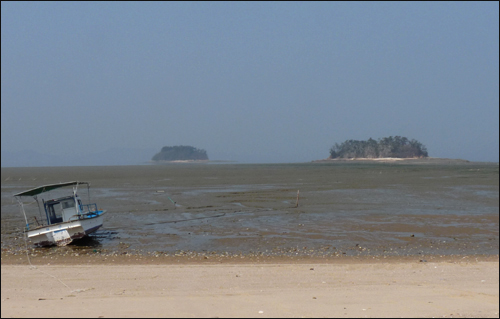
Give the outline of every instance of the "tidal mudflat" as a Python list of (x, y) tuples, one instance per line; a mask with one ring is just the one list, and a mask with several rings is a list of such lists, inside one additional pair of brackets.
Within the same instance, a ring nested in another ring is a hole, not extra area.
[[(2, 256), (21, 253), (25, 247), (22, 237), (23, 218), (12, 195), (17, 192), (44, 184), (76, 180), (91, 182), (91, 201), (108, 210), (103, 227), (88, 240), (73, 245), (32, 250), (37, 255), (84, 254), (111, 252), (119, 254), (207, 255), (314, 256), (320, 257), (369, 256), (474, 255), (497, 255), (499, 250), (499, 172), (497, 163), (414, 164), (350, 162), (326, 162), (293, 164), (179, 164), (129, 166), (79, 167), (2, 168), (2, 209), (1, 216)], [(30, 209), (38, 215), (36, 205), (27, 205)]]

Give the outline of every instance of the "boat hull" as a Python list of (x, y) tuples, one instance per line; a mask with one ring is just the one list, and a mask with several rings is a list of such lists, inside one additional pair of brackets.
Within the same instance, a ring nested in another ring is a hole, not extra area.
[(94, 232), (102, 226), (103, 222), (103, 216), (106, 211), (100, 211), (95, 217), (87, 218), (71, 221), (59, 223), (34, 229), (27, 232), (28, 237), (36, 247), (51, 246), (53, 245), (64, 246), (70, 243), (75, 239), (79, 239)]

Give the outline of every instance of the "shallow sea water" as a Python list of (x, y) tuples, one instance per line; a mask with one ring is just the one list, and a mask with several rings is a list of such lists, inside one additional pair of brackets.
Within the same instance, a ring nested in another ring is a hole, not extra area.
[[(23, 248), (22, 232), (24, 221), (16, 202), (11, 199), (14, 193), (42, 185), (75, 180), (91, 182), (90, 200), (107, 211), (103, 227), (91, 236), (89, 240), (55, 250), (105, 249), (126, 252), (153, 252), (176, 253), (181, 252), (278, 255), (418, 255), (437, 254), (442, 255), (499, 254), (499, 175), (498, 164), (461, 164), (419, 165), (376, 163), (340, 163), (266, 164), (181, 164), (87, 167), (2, 168), (1, 238), (3, 251)], [(34, 216), (40, 216), (32, 200), (27, 209)], [(88, 191), (83, 187), (78, 191), (85, 202)], [(57, 191), (50, 195), (52, 199), (66, 192)], [(301, 191), (297, 208), (297, 191)]]

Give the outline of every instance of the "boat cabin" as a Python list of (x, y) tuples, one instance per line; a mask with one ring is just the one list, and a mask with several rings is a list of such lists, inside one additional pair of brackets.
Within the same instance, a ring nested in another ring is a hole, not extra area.
[(48, 201), (44, 201), (44, 208), (46, 213), (47, 219), (49, 225), (57, 223), (64, 222), (77, 219), (80, 214), (82, 214), (82, 203), (78, 195), (73, 196), (68, 196), (56, 199), (53, 199)]

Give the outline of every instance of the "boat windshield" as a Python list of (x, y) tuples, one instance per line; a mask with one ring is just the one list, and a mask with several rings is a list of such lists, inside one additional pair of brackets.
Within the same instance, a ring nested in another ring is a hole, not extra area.
[(62, 208), (65, 209), (75, 207), (75, 202), (73, 198), (69, 199), (66, 200), (62, 201), (61, 200)]
[(63, 221), (62, 214), (62, 207), (60, 202), (55, 202), (51, 203), (47, 203), (47, 209), (50, 221), (50, 224), (59, 223)]

